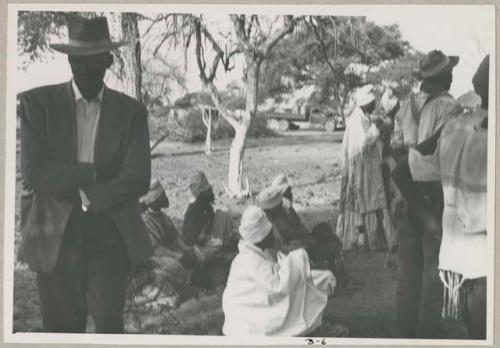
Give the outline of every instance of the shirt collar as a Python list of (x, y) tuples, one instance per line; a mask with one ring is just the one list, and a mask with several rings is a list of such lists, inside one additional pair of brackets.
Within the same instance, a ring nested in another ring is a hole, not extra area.
[[(75, 101), (77, 101), (81, 99), (84, 99), (77, 85), (74, 80), (73, 78), (72, 80), (72, 86), (75, 98)], [(102, 100), (102, 98), (104, 90), (104, 83), (101, 89), (97, 95), (97, 97), (100, 103)]]

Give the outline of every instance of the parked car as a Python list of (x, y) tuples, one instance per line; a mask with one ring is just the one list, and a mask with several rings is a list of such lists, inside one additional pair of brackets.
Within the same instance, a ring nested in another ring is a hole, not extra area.
[(297, 124), (304, 123), (308, 123), (311, 125), (320, 125), (327, 131), (331, 132), (340, 129), (345, 129), (345, 121), (343, 116), (335, 113), (328, 107), (320, 105), (316, 105), (312, 106), (307, 106), (301, 114), (290, 109), (273, 111), (268, 113), (268, 127), (277, 131), (286, 131), (290, 129), (298, 128)]

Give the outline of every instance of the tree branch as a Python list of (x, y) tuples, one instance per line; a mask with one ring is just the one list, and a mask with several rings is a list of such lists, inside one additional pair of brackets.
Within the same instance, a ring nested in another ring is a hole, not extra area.
[(245, 29), (245, 24), (244, 19), (237, 15), (230, 15), (230, 17), (233, 23), (238, 40), (238, 44), (241, 46), (243, 51), (251, 51), (252, 49), (251, 44), (250, 46), (249, 38), (246, 34)]
[(328, 56), (326, 45), (319, 32), (318, 29), (314, 23), (313, 22), (311, 17), (310, 19), (310, 23), (307, 23), (307, 21), (305, 21), (306, 25), (312, 29), (320, 48), (320, 51), (326, 63), (329, 67), (333, 75), (336, 72), (334, 67)]
[(200, 21), (196, 25), (195, 33), (196, 43), (195, 51), (197, 64), (200, 72), (200, 78), (203, 84), (208, 90), (215, 105), (221, 116), (228, 121), (232, 127), (236, 129), (239, 125), (238, 120), (228, 113), (226, 108), (218, 91), (213, 81), (214, 80), (217, 67), (220, 60), (220, 56), (218, 53), (214, 58), (214, 62), (213, 60), (211, 71), (209, 76), (207, 76), (203, 62), (201, 36), (202, 30)]
[(295, 21), (292, 15), (288, 15), (283, 18), (285, 23), (283, 27), (275, 32), (270, 36), (268, 38), (263, 44), (262, 50), (261, 50), (263, 57), (267, 57), (272, 49), (278, 41), (288, 34), (292, 32), (295, 26)]

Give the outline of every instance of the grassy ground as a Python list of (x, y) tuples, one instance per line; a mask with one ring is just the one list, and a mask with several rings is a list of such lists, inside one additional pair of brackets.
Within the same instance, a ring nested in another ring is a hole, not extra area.
[[(342, 135), (338, 133), (300, 131), (279, 137), (249, 140), (245, 154), (244, 170), (250, 181), (252, 194), (256, 194), (280, 172), (288, 175), (294, 188), (295, 207), (308, 228), (324, 220), (335, 226), (337, 212), (339, 184), (339, 170), (338, 157)], [(394, 262), (384, 269), (385, 252), (353, 252), (346, 255), (346, 267), (351, 280), (347, 288), (339, 289), (328, 305), (325, 316), (329, 321), (349, 326), (352, 337), (393, 337), (395, 333), (395, 288), (396, 270)], [(196, 170), (204, 170), (213, 186), (216, 197), (216, 207), (232, 211), (237, 218), (252, 199), (243, 200), (229, 199), (225, 194), (224, 186), (227, 170), (229, 140), (215, 142), (212, 157), (205, 158), (202, 144), (167, 143), (156, 149), (153, 161), (153, 175), (161, 180), (170, 199), (169, 214), (180, 229), (189, 198), (188, 187), (190, 175)], [(223, 315), (220, 308), (222, 287), (209, 293), (205, 293), (183, 304), (178, 310), (167, 313), (139, 312), (129, 307), (126, 314), (127, 332), (176, 334), (219, 334), (223, 323)], [(41, 326), (38, 302), (33, 275), (22, 265), (16, 265), (14, 281), (14, 331), (38, 331)], [(135, 324), (139, 317), (143, 325), (140, 329)]]

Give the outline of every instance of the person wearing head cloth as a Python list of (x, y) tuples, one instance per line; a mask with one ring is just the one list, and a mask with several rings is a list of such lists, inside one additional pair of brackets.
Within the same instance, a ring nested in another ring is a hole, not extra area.
[(170, 249), (176, 252), (183, 252), (193, 249), (185, 245), (180, 236), (180, 234), (173, 223), (170, 217), (164, 212), (161, 210), (169, 207), (169, 200), (159, 180), (156, 179), (152, 181), (149, 192), (139, 200), (145, 207), (142, 217), (148, 230), (153, 249), (156, 250), (159, 246)]
[(380, 128), (380, 139), (382, 143), (382, 155), (383, 159), (382, 170), (382, 174), (384, 181), (384, 188), (391, 217), (393, 221), (393, 225), (396, 230), (392, 237), (393, 240), (388, 244), (393, 246), (388, 252), (392, 254), (393, 249), (397, 244), (397, 225), (396, 216), (406, 212), (406, 203), (397, 186), (391, 178), (391, 172), (395, 167), (397, 163), (391, 145), (393, 135), (395, 114), (399, 111), (401, 105), (399, 99), (394, 93), (393, 88), (387, 86), (380, 100), (380, 105), (381, 109), (384, 114), (383, 119), (383, 123)]
[(189, 205), (184, 216), (184, 221), (182, 231), (182, 237), (186, 245), (196, 247), (197, 250), (203, 254), (205, 259), (209, 259), (218, 254), (221, 250), (234, 251), (237, 243), (236, 238), (237, 238), (231, 217), (228, 213), (220, 210), (214, 211), (213, 205), (215, 200), (213, 189), (211, 185), (202, 171), (197, 171), (190, 180), (189, 189), (193, 197), (193, 201)]
[[(274, 178), (271, 183), (271, 187), (281, 187), (280, 191), (282, 191), (282, 203), (283, 209), (287, 216), (290, 220), (292, 224), (297, 231), (298, 235), (303, 235), (308, 233), (307, 229), (302, 222), (300, 218), (296, 212), (293, 206), (293, 196), (292, 187), (288, 179), (284, 173), (280, 173)], [(269, 215), (272, 217), (273, 213), (272, 210)]]
[(277, 250), (286, 252), (302, 246), (311, 245), (313, 242), (311, 237), (297, 215), (290, 214), (291, 207), (285, 208), (284, 203), (284, 193), (290, 189), (288, 182), (284, 183), (277, 183), (265, 188), (257, 195), (256, 200), (258, 206), (263, 209), (274, 228), (275, 236), (277, 240), (276, 244)]
[(486, 283), (488, 258), (487, 233), (487, 138), (489, 63), (489, 55), (483, 59), (472, 80), (475, 92), (481, 97), (481, 108), (473, 112), (465, 112), (445, 124), (441, 132), (437, 132), (433, 137), (431, 146), (423, 151), (410, 148), (409, 161), (411, 173), (416, 179), (441, 181), (445, 198), (442, 220), (443, 237), (439, 251), (439, 276), (445, 288), (443, 308), (443, 316), (463, 319), (471, 339), (486, 339)]
[[(148, 232), (154, 252), (152, 258), (134, 268), (129, 277), (127, 289), (128, 299), (139, 308), (149, 309), (164, 305), (174, 307), (178, 305), (180, 296), (177, 288), (179, 284), (187, 284), (190, 279), (190, 272), (198, 260), (194, 249), (185, 245), (182, 240), (178, 231), (169, 216), (162, 209), (169, 208), (169, 200), (159, 180), (155, 178), (151, 184), (149, 192), (140, 199), (140, 203), (144, 206), (142, 216)], [(188, 259), (193, 263), (190, 267), (185, 263)]]
[(148, 191), (151, 178), (150, 147), (146, 107), (135, 99), (105, 86), (103, 81), (107, 70), (113, 63), (112, 51), (126, 43), (111, 41), (106, 17), (86, 18), (70, 16), (67, 23), (69, 42), (50, 44), (50, 48), (67, 55), (73, 78), (68, 82), (40, 87), (23, 92), (20, 96), (21, 143), (21, 168), (24, 192), (21, 198), (22, 211), (21, 216), (22, 252), (24, 260), (37, 275), (37, 286), (40, 298), (43, 331), (83, 333), (86, 329), (88, 313), (93, 317), (96, 333), (124, 333), (123, 313), (129, 270), (150, 257), (153, 251), (139, 210), (138, 199)]
[(336, 283), (335, 278), (331, 272), (310, 270), (308, 256), (304, 249), (297, 249), (286, 255), (279, 253), (277, 259), (268, 251), (273, 248), (274, 242), (271, 223), (262, 209), (256, 206), (249, 206), (243, 214), (239, 228), (241, 239), (238, 245), (239, 252), (232, 262), (227, 283), (222, 298), (222, 307), (224, 314), (223, 334), (229, 336), (306, 336), (321, 326), (323, 314), (329, 298), (333, 293)]
[(420, 62), (416, 76), (422, 81), (419, 93), (412, 93), (408, 99), (402, 102), (401, 107), (395, 118), (395, 126), (392, 144), (397, 165), (392, 172), (392, 176), (407, 204), (407, 212), (398, 216), (398, 262), (397, 297), (396, 304), (398, 328), (398, 336), (406, 338), (444, 338), (445, 332), (441, 312), (443, 300), (443, 286), (438, 275), (439, 251), (442, 234), (441, 222), (443, 209), (443, 193), (441, 183), (419, 175), (421, 162), (412, 167), (408, 160), (408, 149), (416, 147), (425, 147), (426, 141), (450, 120), (461, 114), (461, 108), (449, 93), (453, 69), (460, 62), (457, 56), (448, 56), (436, 49), (426, 54)]
[[(271, 181), (271, 186), (263, 190), (257, 197), (257, 201), (260, 207), (264, 209), (266, 215), (273, 225), (273, 230), (276, 234), (276, 243), (277, 249), (285, 253), (301, 247), (307, 249), (311, 262), (311, 267), (316, 268), (320, 267), (335, 270), (335, 265), (339, 263), (341, 258), (341, 251), (338, 247), (341, 243), (337, 236), (333, 233), (330, 226), (325, 223), (318, 223), (310, 232), (304, 225), (294, 208), (292, 203), (293, 197), (291, 185), (284, 174), (280, 173)], [(281, 203), (279, 198), (281, 195)]]
[(337, 222), (336, 234), (342, 241), (344, 249), (348, 250), (354, 247), (362, 247), (374, 250), (390, 247), (390, 243), (393, 239), (394, 229), (388, 207), (382, 172), (382, 145), (379, 138), (380, 134), (379, 128), (382, 124), (380, 119), (372, 121), (370, 117), (374, 110), (376, 100), (373, 85), (365, 85), (356, 91), (354, 97), (356, 106), (347, 120), (341, 150), (340, 158), (342, 171), (339, 204), (339, 212)]

